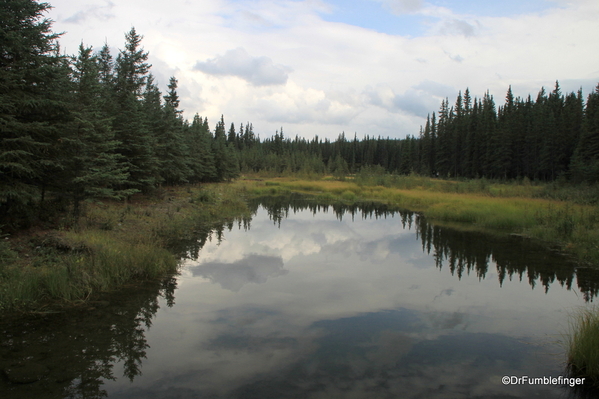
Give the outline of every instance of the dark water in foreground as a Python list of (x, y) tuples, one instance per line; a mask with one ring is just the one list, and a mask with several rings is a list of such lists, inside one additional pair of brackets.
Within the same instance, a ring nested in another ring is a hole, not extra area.
[(569, 314), (592, 301), (598, 293), (599, 275), (518, 237), (499, 238), (438, 228), (411, 213), (392, 212), (369, 204), (361, 208), (319, 207), (299, 200), (290, 205), (271, 200), (256, 208), (255, 216), (212, 235), (179, 245), (188, 254), (180, 275), (115, 294), (72, 313), (38, 316), (2, 324), (0, 398), (100, 398), (559, 398), (578, 397), (572, 389), (558, 385), (502, 385), (502, 376), (554, 377), (565, 376), (562, 334), (568, 330)]

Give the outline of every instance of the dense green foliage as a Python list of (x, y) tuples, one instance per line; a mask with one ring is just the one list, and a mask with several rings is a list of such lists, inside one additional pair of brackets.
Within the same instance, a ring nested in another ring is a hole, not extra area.
[(67, 204), (75, 217), (79, 217), (81, 202), (91, 198), (125, 198), (136, 192), (150, 192), (162, 185), (222, 181), (230, 181), (241, 173), (297, 174), (307, 178), (328, 173), (341, 180), (348, 174), (411, 174), (447, 178), (527, 179), (545, 181), (568, 180), (590, 183), (599, 182), (599, 87), (584, 100), (581, 92), (562, 95), (558, 82), (549, 94), (542, 89), (535, 100), (515, 98), (509, 88), (504, 105), (496, 107), (493, 97), (486, 93), (482, 99), (472, 98), (468, 90), (459, 94), (453, 107), (445, 98), (439, 111), (429, 116), (418, 137), (395, 139), (372, 136), (347, 138), (343, 132), (336, 140), (285, 137), (282, 128), (273, 136), (260, 140), (251, 123), (227, 126), (222, 115), (212, 132), (206, 119), (196, 114), (191, 122), (184, 119), (179, 104), (177, 78), (171, 77), (166, 95), (162, 95), (155, 82), (141, 36), (132, 28), (125, 36), (125, 46), (114, 59), (107, 44), (98, 52), (81, 45), (77, 56), (60, 56), (56, 34), (51, 32), (51, 23), (42, 17), (50, 5), (30, 0), (2, 0), (0, 39), (2, 46), (0, 65), (0, 223), (14, 227), (25, 225), (35, 218), (48, 213), (51, 203)]
[(0, 42), (2, 47), (0, 57), (0, 215), (6, 217), (11, 210), (23, 213), (30, 212), (29, 205), (35, 196), (46, 188), (49, 176), (61, 167), (57, 158), (59, 133), (56, 125), (67, 122), (67, 104), (60, 91), (59, 84), (64, 73), (63, 60), (57, 54), (56, 35), (50, 31), (50, 22), (40, 18), (49, 5), (32, 1), (12, 0), (3, 0), (0, 4)]

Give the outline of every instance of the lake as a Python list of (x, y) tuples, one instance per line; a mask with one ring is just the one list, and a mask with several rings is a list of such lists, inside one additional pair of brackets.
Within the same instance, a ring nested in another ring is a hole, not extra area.
[(591, 306), (599, 288), (599, 273), (593, 269), (580, 267), (565, 257), (522, 237), (485, 235), (435, 226), (416, 214), (367, 203), (352, 207), (321, 205), (296, 197), (283, 200), (269, 198), (253, 204), (253, 216), (181, 244), (177, 249), (183, 258), (180, 275), (126, 289), (91, 302), (87, 307), (65, 314), (45, 314), (4, 322), (0, 366), (5, 371), (0, 386), (0, 397), (129, 398), (548, 398), (579, 397), (577, 391), (562, 384), (502, 384), (502, 377), (566, 377), (563, 341), (572, 314), (581, 307)]

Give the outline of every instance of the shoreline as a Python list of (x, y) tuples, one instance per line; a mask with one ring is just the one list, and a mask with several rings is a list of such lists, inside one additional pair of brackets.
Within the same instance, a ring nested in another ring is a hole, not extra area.
[(410, 176), (387, 177), (390, 181), (360, 178), (337, 180), (331, 178), (305, 179), (294, 177), (269, 177), (252, 175), (239, 178), (233, 182), (163, 188), (151, 196), (137, 196), (126, 202), (115, 201), (87, 203), (81, 218), (75, 223), (65, 215), (53, 230), (31, 229), (1, 241), (0, 251), (0, 313), (36, 311), (84, 303), (95, 293), (112, 291), (130, 282), (156, 278), (178, 271), (178, 261), (186, 250), (179, 244), (199, 242), (214, 230), (241, 217), (250, 217), (246, 199), (264, 196), (277, 196), (299, 193), (324, 202), (341, 202), (351, 204), (363, 201), (375, 201), (419, 213), (438, 225), (493, 234), (510, 235), (541, 241), (550, 249), (573, 256), (581, 263), (594, 266), (599, 265), (599, 207), (535, 197), (542, 187), (529, 185), (489, 183), (483, 180), (456, 182)]

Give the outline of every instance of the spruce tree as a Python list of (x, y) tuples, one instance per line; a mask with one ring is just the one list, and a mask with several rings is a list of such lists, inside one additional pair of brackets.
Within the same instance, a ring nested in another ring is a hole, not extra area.
[(525, 136), (523, 142), (523, 157), (522, 161), (523, 165), (523, 175), (532, 180), (536, 179), (538, 176), (538, 170), (540, 147), (540, 138), (533, 122), (536, 112), (535, 104), (530, 94), (521, 106), (522, 112), (522, 123)]
[(233, 146), (228, 145), (225, 125), (224, 116), (221, 115), (221, 119), (216, 125), (213, 143), (212, 147), (215, 161), (217, 181), (227, 180), (228, 181), (238, 176), (239, 170), (239, 161)]
[(346, 176), (349, 172), (349, 167), (347, 163), (343, 158), (340, 153), (337, 153), (335, 157), (331, 162), (329, 170), (337, 180), (344, 180)]
[(215, 181), (217, 177), (215, 162), (212, 150), (212, 137), (209, 130), (207, 119), (204, 120), (196, 113), (191, 125), (187, 129), (187, 145), (189, 149), (190, 157), (190, 163), (191, 172), (190, 181), (195, 183), (200, 182)]
[(68, 192), (73, 202), (73, 212), (75, 217), (79, 217), (81, 201), (88, 198), (121, 198), (132, 193), (126, 190), (116, 190), (115, 187), (122, 187), (128, 176), (125, 170), (119, 162), (120, 155), (115, 152), (119, 144), (114, 138), (111, 128), (110, 119), (102, 114), (101, 99), (102, 90), (99, 75), (99, 69), (96, 58), (92, 53), (91, 48), (80, 45), (79, 54), (74, 60), (72, 66), (72, 95), (70, 101), (72, 120), (63, 130), (61, 158), (62, 162), (61, 174), (62, 178), (60, 184), (63, 191)]
[(515, 103), (511, 85), (508, 89), (504, 106), (500, 108), (498, 113), (497, 128), (496, 133), (490, 137), (489, 156), (489, 177), (506, 179), (510, 176), (513, 159), (512, 149), (513, 141), (515, 109)]
[(562, 134), (560, 138), (563, 154), (561, 161), (561, 168), (566, 171), (570, 176), (571, 172), (571, 164), (576, 149), (582, 133), (584, 109), (582, 91), (580, 90), (576, 93), (571, 93), (566, 96), (564, 103), (562, 123)]
[(109, 47), (106, 42), (96, 57), (98, 66), (98, 77), (100, 82), (101, 94), (101, 109), (107, 116), (114, 117), (117, 108), (115, 98), (115, 64)]
[(436, 156), (436, 160), (435, 168), (441, 177), (445, 177), (449, 176), (451, 172), (452, 148), (452, 143), (450, 129), (450, 111), (448, 103), (448, 99), (443, 99), (439, 113), (439, 117), (436, 134), (437, 138)]
[(468, 121), (466, 112), (464, 108), (464, 103), (461, 91), (458, 94), (454, 108), (454, 113), (455, 115), (452, 121), (452, 127), (451, 131), (452, 135), (452, 176), (462, 176), (465, 167), (464, 162), (466, 160), (465, 153), (465, 147), (464, 143), (467, 133)]
[(147, 77), (142, 99), (141, 99), (143, 118), (143, 124), (146, 136), (150, 141), (154, 156), (152, 165), (155, 170), (155, 185), (159, 185), (165, 182), (166, 178), (164, 174), (164, 160), (168, 157), (165, 140), (165, 118), (161, 92), (155, 82), (154, 77), (150, 72)]
[(65, 66), (64, 58), (59, 55), (56, 39), (60, 36), (51, 32), (51, 22), (43, 17), (51, 5), (30, 0), (3, 0), (0, 5), (0, 41), (1, 45), (0, 66), (0, 217), (25, 213), (31, 210), (30, 204), (40, 190), (43, 194), (45, 186), (52, 177), (48, 172), (57, 169), (56, 152), (60, 138), (59, 125), (68, 119), (68, 112), (63, 93), (56, 85), (55, 81), (67, 79), (68, 70)]
[(497, 114), (494, 100), (487, 90), (482, 100), (480, 116), (480, 134), (478, 138), (477, 149), (481, 177), (489, 177), (493, 176), (492, 171), (492, 162), (493, 150), (490, 144), (490, 137), (492, 137), (496, 134), (497, 120)]
[(582, 129), (581, 137), (578, 143), (572, 164), (572, 173), (576, 181), (584, 181), (592, 183), (599, 183), (599, 83), (594, 92), (588, 95), (586, 104)]
[(420, 144), (420, 151), (421, 157), (419, 170), (421, 174), (430, 176), (432, 173), (432, 168), (433, 170), (431, 159), (432, 159), (431, 126), (430, 115), (428, 115), (426, 121), (425, 127), (421, 129), (419, 142)]
[(544, 126), (543, 142), (541, 150), (540, 166), (545, 179), (549, 180), (553, 180), (565, 171), (565, 167), (566, 163), (564, 158), (563, 141), (560, 136), (563, 136), (562, 115), (564, 100), (558, 82), (556, 82), (554, 90), (549, 94), (548, 98), (541, 103), (536, 105), (542, 108), (542, 114), (546, 115), (542, 122)]
[(553, 141), (554, 135), (554, 124), (553, 115), (548, 104), (548, 97), (544, 87), (539, 92), (533, 106), (532, 123), (532, 133), (536, 148), (536, 152), (535, 177), (544, 180), (549, 180), (553, 175), (552, 170), (554, 161), (551, 156), (554, 150), (554, 145)]
[(150, 66), (147, 62), (148, 53), (143, 51), (141, 44), (142, 37), (132, 28), (126, 35), (125, 49), (120, 51), (116, 61), (115, 70), (115, 98), (117, 107), (113, 127), (116, 137), (121, 143), (119, 152), (123, 157), (125, 166), (130, 175), (128, 183), (132, 188), (146, 190), (155, 186), (159, 181), (159, 161), (155, 153), (155, 138), (147, 127), (141, 101), (146, 84)]
[(234, 123), (231, 123), (227, 136), (227, 141), (229, 145), (237, 146), (236, 145), (236, 140), (237, 134), (235, 128)]
[(161, 163), (160, 171), (161, 175), (167, 184), (179, 184), (187, 182), (192, 173), (189, 164), (189, 150), (184, 139), (184, 124), (182, 116), (182, 112), (179, 108), (179, 98), (177, 92), (177, 79), (171, 76), (168, 87), (169, 91), (164, 97), (163, 118), (163, 123), (159, 135), (158, 140), (160, 151), (158, 155)]

